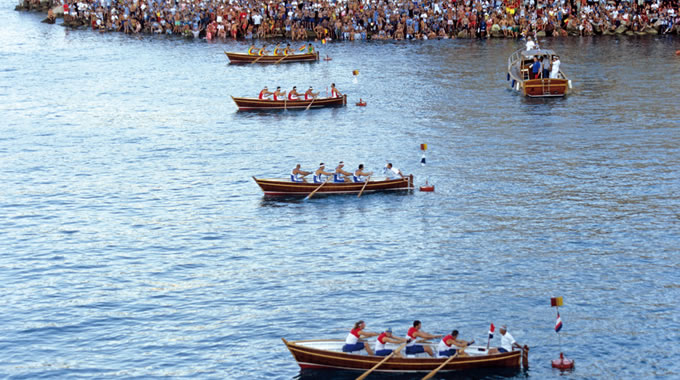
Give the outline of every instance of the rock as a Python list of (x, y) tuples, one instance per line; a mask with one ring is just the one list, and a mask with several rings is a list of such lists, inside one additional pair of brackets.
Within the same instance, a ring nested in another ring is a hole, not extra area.
[(631, 36), (635, 35), (635, 32), (629, 30), (625, 32), (626, 35)]
[(591, 23), (591, 24), (593, 28), (593, 32), (597, 34), (602, 34), (602, 29), (600, 25), (599, 24), (595, 24)]
[(502, 32), (500, 31), (492, 31), (491, 36), (495, 38), (503, 38), (504, 36)]
[(459, 32), (457, 36), (459, 38), (468, 38), (469, 36), (467, 31), (463, 30)]
[(627, 27), (625, 25), (621, 25), (615, 29), (614, 33), (617, 34), (622, 34), (626, 32), (627, 31)]
[(545, 31), (539, 31), (536, 33), (536, 37), (546, 37), (546, 35)]
[(63, 17), (63, 12), (64, 14), (63, 7), (64, 6), (56, 6), (51, 9), (56, 17)]
[(652, 35), (656, 35), (658, 34), (658, 30), (650, 26), (649, 26), (643, 30), (647, 34)]

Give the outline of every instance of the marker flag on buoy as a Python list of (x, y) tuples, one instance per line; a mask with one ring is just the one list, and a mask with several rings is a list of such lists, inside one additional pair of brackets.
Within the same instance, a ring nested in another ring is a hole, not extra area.
[(326, 44), (326, 39), (324, 39), (326, 38), (322, 39), (322, 42), (321, 40), (322, 44)]
[(420, 149), (424, 151), (428, 150), (427, 149), (427, 144), (420, 144)]
[(356, 76), (359, 74), (359, 70), (353, 70), (352, 73), (355, 77)]
[(563, 306), (563, 297), (559, 296), (560, 297), (551, 297), (551, 307), (556, 307)]
[(561, 318), (559, 312), (557, 314), (557, 318), (555, 327), (555, 331), (558, 333), (559, 333), (563, 326)]
[(425, 154), (423, 154), (420, 161), (421, 165), (425, 166), (424, 165), (426, 164), (426, 159)]

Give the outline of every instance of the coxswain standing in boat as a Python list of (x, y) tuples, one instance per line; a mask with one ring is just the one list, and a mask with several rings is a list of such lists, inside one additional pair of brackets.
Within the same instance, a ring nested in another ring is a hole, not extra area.
[(365, 325), (364, 321), (359, 321), (355, 323), (353, 330), (352, 328), (346, 338), (345, 343), (342, 348), (342, 351), (350, 353), (364, 349), (370, 355), (374, 355), (373, 351), (371, 350), (370, 346), (359, 340), (365, 338), (373, 337), (378, 335), (377, 333), (364, 331)]
[(332, 83), (331, 86), (331, 98), (335, 98), (342, 97), (342, 95), (337, 89), (335, 86), (335, 83)]
[[(396, 337), (392, 335), (392, 329), (388, 328), (378, 336), (375, 345), (375, 356), (386, 356), (392, 353), (394, 350), (384, 348), (387, 343), (391, 343), (398, 344), (406, 342), (406, 339)], [(404, 356), (400, 352), (395, 355), (402, 357)]]
[(291, 171), (291, 181), (294, 182), (307, 182), (307, 181), (304, 177), (312, 173), (310, 172), (304, 171), (300, 169), (302, 165), (298, 164), (297, 164), (295, 168)]
[(551, 66), (550, 78), (554, 79), (558, 78), (558, 75), (560, 71), (560, 65), (561, 63), (559, 59), (559, 56), (553, 56), (553, 60)]
[(285, 99), (286, 93), (285, 91), (281, 92), (281, 87), (279, 86), (278, 85), (274, 93), (273, 94), (273, 99), (274, 101), (281, 100)]
[(493, 354), (509, 352), (515, 348), (522, 349), (521, 345), (517, 343), (513, 336), (508, 332), (506, 325), (502, 325), (499, 330), (501, 335), (501, 346), (497, 348), (493, 348), (488, 351), (488, 354)]
[(455, 355), (457, 351), (459, 356), (468, 356), (468, 354), (464, 352), (464, 349), (474, 343), (474, 340), (469, 342), (462, 340), (457, 339), (459, 334), (458, 330), (453, 330), (450, 334), (443, 337), (439, 343), (438, 348), (438, 357), (449, 357)]
[(274, 93), (269, 91), (267, 86), (265, 86), (261, 91), (259, 95), (259, 99), (262, 100), (272, 100), (268, 98), (274, 94)]
[(370, 176), (374, 173), (372, 172), (363, 172), (364, 166), (365, 165), (361, 164), (360, 164), (357, 169), (354, 173), (355, 181), (358, 182), (365, 182), (364, 176), (365, 177)]
[(434, 339), (441, 338), (443, 335), (433, 335), (426, 332), (420, 330), (421, 328), (421, 323), (419, 320), (415, 320), (412, 327), (409, 328), (407, 334), (406, 338), (408, 342), (406, 348), (406, 355), (414, 355), (425, 352), (429, 354), (433, 358), (434, 354), (430, 346), (425, 346), (418, 344), (416, 344), (417, 338), (428, 339)]
[(351, 173), (343, 170), (344, 164), (343, 160), (342, 162), (341, 160), (335, 170), (334, 177), (334, 182), (350, 182), (350, 176), (353, 174)]
[(302, 95), (296, 91), (296, 86), (293, 86), (292, 90), (288, 93), (288, 100), (292, 101), (297, 100), (299, 100)]
[(305, 100), (315, 99), (319, 94), (320, 93), (314, 93), (311, 85), (308, 90), (304, 93)]
[(315, 171), (314, 176), (313, 178), (315, 183), (320, 183), (324, 182), (322, 176), (330, 177), (333, 173), (324, 171), (325, 167), (325, 163), (319, 163), (319, 168)]

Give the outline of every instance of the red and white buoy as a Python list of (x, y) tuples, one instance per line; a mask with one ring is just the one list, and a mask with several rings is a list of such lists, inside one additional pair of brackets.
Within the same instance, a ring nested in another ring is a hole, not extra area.
[(573, 369), (574, 367), (574, 361), (566, 358), (564, 357), (563, 353), (560, 353), (560, 358), (558, 359), (552, 360), (552, 367), (557, 369), (564, 370)]
[(423, 192), (434, 192), (434, 185), (429, 185), (427, 179), (426, 182), (425, 186), (420, 186), (420, 191)]
[(356, 106), (365, 106), (368, 104), (360, 98), (360, 101), (356, 103)]

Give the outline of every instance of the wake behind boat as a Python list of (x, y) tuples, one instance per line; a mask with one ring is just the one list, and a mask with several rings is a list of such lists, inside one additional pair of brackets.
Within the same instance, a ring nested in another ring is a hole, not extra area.
[(511, 81), (511, 87), (517, 91), (521, 91), (523, 95), (530, 97), (560, 97), (565, 96), (571, 86), (571, 82), (559, 68), (559, 59), (558, 61), (556, 70), (552, 70), (549, 75), (543, 75), (542, 69), (539, 77), (534, 77), (532, 67), (535, 57), (540, 62), (548, 62), (554, 65), (557, 57), (553, 50), (545, 49), (533, 49), (529, 50), (521, 49), (514, 52), (508, 59), (508, 75), (507, 79)]
[(250, 63), (273, 64), (283, 63), (302, 62), (315, 62), (319, 60), (318, 52), (297, 54), (281, 55), (260, 55), (244, 53), (224, 52), (232, 64), (246, 64)]
[(307, 182), (293, 182), (289, 180), (281, 179), (260, 179), (253, 177), (255, 181), (260, 187), (266, 196), (307, 196), (316, 190), (318, 194), (357, 194), (361, 193), (363, 188), (363, 193), (394, 191), (408, 191), (414, 189), (413, 178), (412, 174), (403, 178), (393, 179), (388, 179), (364, 182), (336, 182), (330, 181), (320, 186), (323, 183)]
[(346, 106), (347, 100), (346, 94), (338, 97), (330, 97), (305, 100), (306, 99), (289, 100), (285, 98), (282, 100), (274, 100), (231, 96), (237, 106), (239, 111), (268, 110), (288, 110), (316, 108), (333, 107), (337, 107)]
[[(445, 358), (431, 358), (425, 354), (402, 357), (394, 356), (378, 367), (374, 372), (411, 373), (427, 373), (434, 370), (449, 360), (438, 372), (447, 372), (476, 369), (511, 368), (520, 369), (521, 367), (528, 368), (528, 347), (526, 346), (521, 350), (512, 351), (503, 353), (489, 354), (485, 346), (469, 346), (465, 352), (470, 356), (462, 356), (451, 359)], [(345, 342), (341, 340), (313, 340), (290, 341), (282, 340), (301, 368), (367, 371), (382, 361), (386, 357), (369, 355), (353, 354), (342, 352), (342, 348)], [(399, 345), (389, 344), (387, 348), (394, 349)]]

